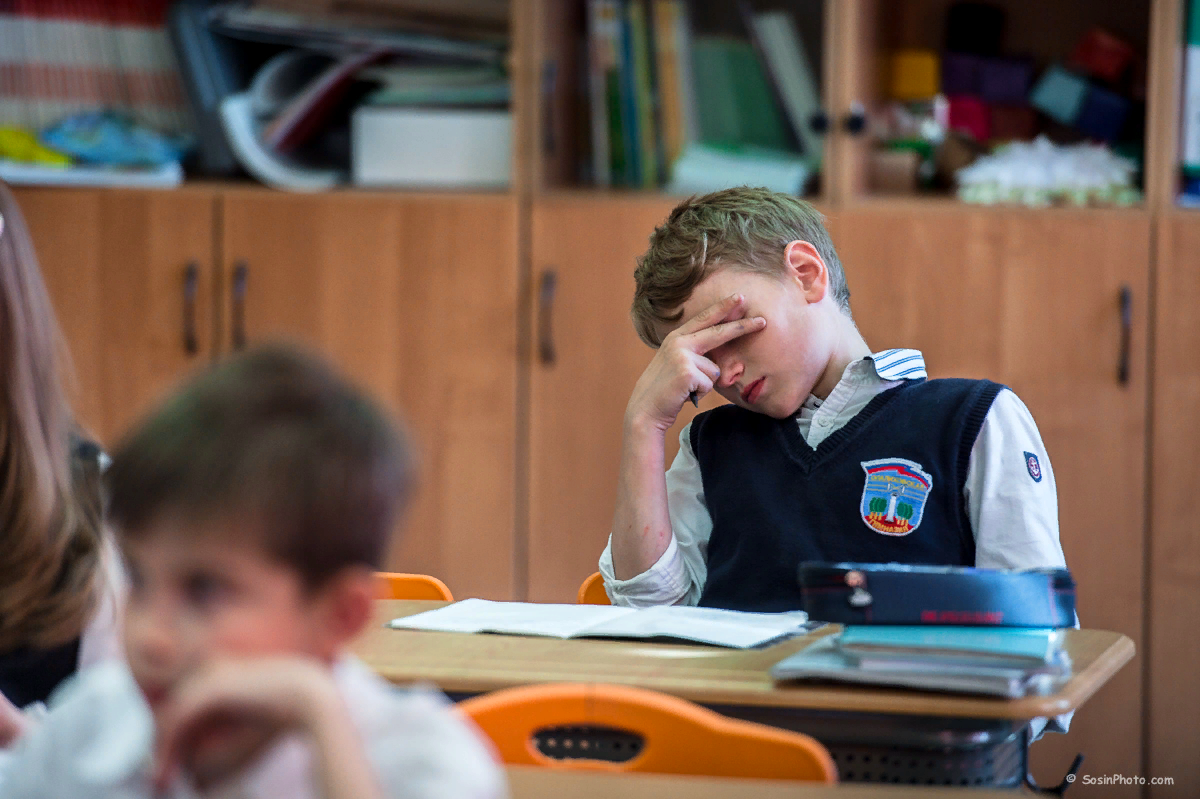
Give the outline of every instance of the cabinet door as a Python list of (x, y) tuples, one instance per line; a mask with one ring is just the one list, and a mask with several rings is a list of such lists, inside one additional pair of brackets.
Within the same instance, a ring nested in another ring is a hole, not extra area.
[(1200, 794), (1200, 689), (1196, 677), (1200, 653), (1200, 637), (1196, 632), (1200, 611), (1200, 539), (1192, 513), (1200, 475), (1196, 454), (1200, 447), (1200, 360), (1195, 354), (1200, 338), (1200, 271), (1196, 267), (1196, 253), (1200, 251), (1200, 215), (1193, 211), (1169, 211), (1159, 223), (1154, 350), (1153, 430), (1151, 443), (1150, 554), (1148, 676), (1148, 746), (1146, 775), (1157, 777), (1173, 776), (1175, 785), (1150, 787), (1150, 797), (1169, 797), (1174, 793)]
[(506, 196), (335, 194), (303, 196), (248, 190), (224, 194), (224, 351), (271, 339), (292, 339), (317, 348), (391, 410), (405, 418), (420, 450), (420, 486), (388, 562), (397, 570), (430, 573), (446, 581), (456, 595), (511, 599), (514, 593), (513, 547), (516, 440), (517, 320), (516, 201)]
[(16, 192), (32, 233), (41, 268), (71, 355), (75, 373), (73, 397), (76, 414), (87, 429), (108, 446), (172, 384), (195, 365), (208, 362), (212, 351), (213, 242), (215, 197), (210, 191), (187, 189), (164, 191), (29, 188)]
[[(535, 202), (533, 217), (533, 286), (534, 318), (530, 412), (529, 601), (573, 602), (581, 581), (593, 572), (607, 540), (614, 512), (624, 410), (633, 387), (654, 353), (637, 336), (628, 315), (633, 296), (635, 259), (646, 250), (649, 235), (666, 217), (675, 202), (663, 197), (593, 198), (573, 194)], [(675, 456), (680, 429), (698, 412), (689, 405), (667, 436), (667, 463)], [(723, 401), (712, 393), (700, 403), (702, 410)]]
[[(1085, 774), (1141, 774), (1140, 718), (1141, 712), (1146, 416), (1146, 317), (1150, 248), (1148, 214), (1136, 211), (1043, 211), (972, 209), (949, 204), (907, 205), (899, 209), (872, 208), (844, 210), (837, 215), (836, 242), (847, 272), (856, 322), (872, 348), (913, 347), (924, 350), (931, 376), (987, 377), (1009, 385), (1030, 408), (1046, 443), (1057, 480), (1061, 537), (1067, 561), (1078, 583), (1078, 610), (1084, 627), (1117, 630), (1134, 640), (1140, 654), (1078, 711), (1068, 736), (1049, 736), (1031, 750), (1039, 781), (1057, 784), (1076, 752), (1086, 753)], [(1132, 301), (1129, 339), (1122, 339), (1121, 292), (1128, 287)], [(1122, 347), (1129, 355), (1127, 380), (1117, 379)]]

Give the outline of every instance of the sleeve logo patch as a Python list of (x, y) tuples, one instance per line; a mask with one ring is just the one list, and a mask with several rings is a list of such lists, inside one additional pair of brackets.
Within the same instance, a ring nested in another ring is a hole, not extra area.
[(1026, 468), (1031, 478), (1036, 482), (1041, 482), (1043, 476), (1038, 457), (1034, 454), (1026, 451), (1024, 454)]

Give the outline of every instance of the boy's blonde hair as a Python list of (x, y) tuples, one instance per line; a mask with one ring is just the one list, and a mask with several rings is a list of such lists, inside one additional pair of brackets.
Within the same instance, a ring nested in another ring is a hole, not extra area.
[(682, 307), (698, 284), (720, 267), (731, 266), (762, 274), (781, 275), (784, 268), (783, 250), (791, 241), (802, 240), (812, 244), (827, 266), (831, 294), (843, 313), (850, 314), (849, 293), (844, 272), (820, 213), (802, 199), (763, 188), (737, 187), (691, 198), (678, 205), (650, 237), (650, 247), (639, 260), (635, 272), (636, 286), (631, 315), (639, 337), (655, 349), (662, 343), (657, 324), (678, 322), (682, 317)]

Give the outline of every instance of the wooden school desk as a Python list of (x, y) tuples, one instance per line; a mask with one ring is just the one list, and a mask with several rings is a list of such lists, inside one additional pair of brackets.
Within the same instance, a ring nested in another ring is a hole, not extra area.
[(767, 674), (770, 666), (838, 627), (832, 626), (761, 649), (738, 650), (694, 645), (587, 639), (564, 640), (537, 637), (393, 630), (384, 626), (390, 619), (440, 607), (446, 602), (377, 601), (375, 620), (353, 649), (368, 665), (392, 682), (429, 681), (457, 698), (518, 685), (558, 681), (619, 683), (660, 691), (702, 704), (726, 715), (806, 732), (829, 747), (843, 780), (926, 782), (952, 775), (956, 784), (1001, 784), (1013, 788), (1026, 769), (1028, 719), (1062, 714), (1078, 708), (1134, 655), (1134, 644), (1122, 634), (1093, 630), (1068, 630), (1066, 644), (1075, 674), (1056, 694), (1011, 700), (877, 688), (773, 682)]
[(550, 769), (527, 766), (511, 766), (506, 768), (512, 799), (668, 799), (673, 796), (688, 799), (998, 799), (1011, 796), (1010, 792), (981, 789), (914, 787), (849, 784), (829, 785), (787, 781), (701, 777), (634, 773), (617, 774)]

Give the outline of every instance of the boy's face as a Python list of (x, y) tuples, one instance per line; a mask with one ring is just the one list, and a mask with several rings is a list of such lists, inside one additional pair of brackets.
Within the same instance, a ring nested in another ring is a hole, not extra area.
[(823, 378), (832, 350), (831, 330), (825, 320), (828, 302), (819, 303), (824, 296), (823, 290), (818, 295), (792, 272), (774, 276), (725, 266), (717, 270), (700, 283), (682, 307), (683, 315), (672, 329), (734, 293), (741, 293), (745, 299), (738, 311), (721, 321), (762, 316), (767, 320), (765, 328), (735, 339), (708, 352), (706, 356), (720, 367), (720, 376), (715, 386), (716, 391), (727, 400), (742, 407), (777, 418), (785, 418), (795, 413)]
[[(157, 720), (181, 682), (210, 659), (221, 657), (261, 657), (273, 655), (301, 655), (331, 661), (342, 642), (329, 627), (329, 614), (321, 611), (322, 593), (306, 594), (298, 573), (265, 554), (257, 524), (229, 519), (202, 524), (167, 522), (156, 524), (137, 541), (126, 541), (125, 550), (130, 576), (130, 592), (124, 619), (125, 650), (130, 669)], [(258, 752), (276, 731), (232, 721), (214, 725), (194, 742), (190, 765), (194, 773), (219, 775), (237, 768)]]

